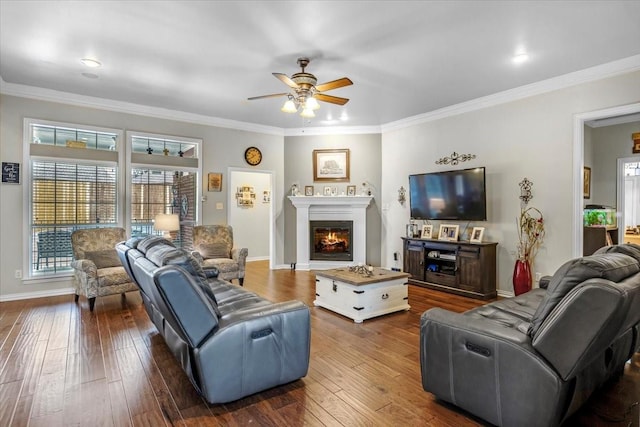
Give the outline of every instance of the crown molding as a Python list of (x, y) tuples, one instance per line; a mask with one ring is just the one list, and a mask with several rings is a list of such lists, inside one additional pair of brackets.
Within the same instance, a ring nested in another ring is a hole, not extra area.
[(82, 95), (66, 92), (5, 82), (0, 75), (0, 93), (8, 95), (45, 101), (63, 103), (76, 106), (106, 110), (111, 111), (190, 123), (274, 135), (283, 137), (283, 129), (281, 128), (208, 116), (163, 108)]
[(377, 134), (389, 132), (457, 115), (482, 109), (573, 86), (640, 70), (640, 54), (630, 57), (559, 76), (432, 111), (380, 125), (295, 128), (281, 128), (231, 120), (167, 109), (80, 95), (59, 91), (5, 82), (0, 75), (0, 93), (15, 96), (54, 102), (59, 102), (79, 106), (185, 122), (280, 136), (342, 135), (363, 134)]
[(490, 95), (439, 109), (426, 113), (387, 123), (381, 126), (382, 133), (393, 131), (449, 117), (538, 95), (593, 81), (607, 78), (640, 70), (640, 54), (630, 57), (552, 78)]

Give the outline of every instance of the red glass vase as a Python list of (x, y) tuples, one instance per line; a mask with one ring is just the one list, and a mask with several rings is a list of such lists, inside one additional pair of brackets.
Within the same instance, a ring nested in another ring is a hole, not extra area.
[(514, 292), (516, 296), (527, 292), (531, 290), (532, 286), (532, 277), (531, 272), (530, 265), (528, 260), (523, 260), (517, 259), (514, 267), (513, 278), (513, 282)]

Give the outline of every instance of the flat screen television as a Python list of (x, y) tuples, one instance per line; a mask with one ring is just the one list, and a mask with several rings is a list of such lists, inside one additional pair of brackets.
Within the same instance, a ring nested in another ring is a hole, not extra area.
[(453, 220), (482, 221), (487, 219), (486, 204), (485, 167), (432, 173), (409, 175), (410, 204), (410, 214), (412, 219), (433, 220)]

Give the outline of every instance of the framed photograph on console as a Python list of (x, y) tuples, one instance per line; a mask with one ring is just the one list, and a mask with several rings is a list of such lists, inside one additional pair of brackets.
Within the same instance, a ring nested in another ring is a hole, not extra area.
[(314, 187), (312, 186), (305, 186), (304, 188), (305, 196), (313, 196), (314, 194)]
[(421, 238), (424, 239), (431, 239), (432, 237), (432, 225), (428, 224), (430, 225), (423, 225), (422, 229)]
[(441, 224), (440, 227), (438, 240), (454, 241), (458, 241), (459, 225), (447, 224)]
[(473, 243), (482, 243), (483, 236), (485, 228), (483, 227), (474, 227), (471, 234), (470, 242)]
[(320, 150), (313, 150), (313, 173), (315, 182), (323, 181), (340, 182), (349, 181), (350, 174), (349, 155), (349, 149), (324, 149)]

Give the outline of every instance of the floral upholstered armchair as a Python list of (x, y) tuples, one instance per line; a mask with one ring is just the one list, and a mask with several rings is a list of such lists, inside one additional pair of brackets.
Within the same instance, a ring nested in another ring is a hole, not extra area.
[(241, 287), (243, 285), (245, 274), (246, 259), (248, 254), (248, 248), (235, 248), (233, 240), (233, 231), (231, 226), (225, 225), (204, 225), (200, 226), (195, 226), (193, 230), (193, 255), (201, 262), (203, 269), (216, 268), (219, 273), (218, 278), (229, 281), (237, 278)]
[(91, 312), (94, 308), (96, 297), (117, 294), (124, 294), (125, 292), (138, 290), (137, 284), (133, 283), (122, 265), (115, 249), (116, 244), (127, 239), (124, 228), (95, 228), (76, 230), (71, 235), (71, 241), (74, 259), (71, 264), (74, 270), (75, 294), (76, 303), (80, 295), (84, 295), (88, 299)]

